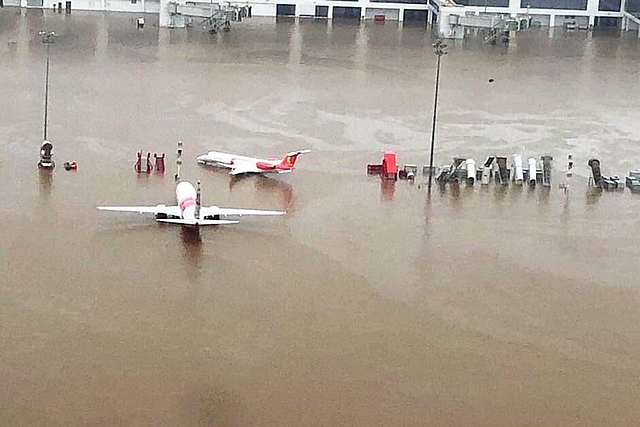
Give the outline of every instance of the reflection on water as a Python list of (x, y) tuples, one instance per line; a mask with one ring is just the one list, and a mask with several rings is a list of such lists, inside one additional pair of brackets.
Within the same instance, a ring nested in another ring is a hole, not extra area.
[(495, 186), (493, 193), (496, 204), (503, 204), (507, 198), (508, 193), (509, 194), (510, 190), (509, 185), (505, 185), (499, 184), (494, 183), (494, 188)]
[(287, 182), (281, 180), (276, 177), (260, 176), (255, 180), (255, 188), (256, 192), (261, 193), (271, 194), (280, 201), (281, 210), (291, 212), (295, 210), (295, 200), (293, 186)]
[(184, 260), (186, 266), (187, 274), (191, 281), (195, 281), (200, 277), (201, 271), (202, 249), (202, 240), (199, 228), (191, 227), (180, 227), (180, 243)]
[(380, 178), (381, 184), (381, 194), (383, 201), (392, 201), (394, 198), (396, 187), (396, 181), (388, 179)]
[(450, 186), (452, 198), (452, 200), (454, 204), (460, 201), (461, 192), (460, 183), (458, 182), (452, 182)]
[(562, 218), (565, 222), (565, 223), (569, 221), (571, 217), (571, 195), (570, 190), (571, 189), (567, 188), (565, 194), (565, 199), (563, 205)]
[(288, 177), (283, 177), (255, 174), (244, 174), (237, 176), (230, 176), (229, 183), (229, 190), (246, 189), (253, 183), (254, 195), (262, 197), (279, 200), (279, 209), (287, 212), (291, 212), (295, 211), (295, 199), (293, 186), (284, 180)]
[(44, 201), (49, 200), (52, 191), (54, 175), (54, 170), (47, 170), (42, 168), (38, 168), (39, 193), (43, 198)]
[(602, 188), (594, 187), (588, 187), (586, 193), (586, 204), (589, 205), (593, 205), (597, 204), (600, 200), (603, 193), (603, 189)]
[(537, 186), (538, 202), (543, 205), (548, 205), (549, 203), (551, 191), (552, 191), (551, 186)]

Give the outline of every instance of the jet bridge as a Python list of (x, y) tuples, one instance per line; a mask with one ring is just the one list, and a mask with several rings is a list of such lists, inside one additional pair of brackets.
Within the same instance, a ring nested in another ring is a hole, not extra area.
[(463, 39), (467, 30), (480, 29), (486, 33), (485, 41), (495, 44), (499, 40), (505, 42), (509, 42), (509, 32), (520, 30), (523, 23), (528, 17), (518, 16), (513, 16), (507, 11), (502, 11), (492, 10), (483, 14), (477, 11), (471, 12), (464, 6), (455, 2), (455, 0), (430, 0), (428, 4), (435, 4), (438, 16), (437, 20), (439, 29), (439, 36), (443, 38), (448, 38)]
[(640, 38), (640, 12), (631, 12), (626, 10), (623, 11), (622, 24), (622, 28), (624, 31), (637, 30), (638, 38)]
[(229, 3), (213, 3), (195, 2), (189, 1), (184, 4), (176, 1), (170, 1), (167, 5), (167, 10), (169, 18), (167, 25), (163, 25), (173, 28), (177, 28), (194, 25), (194, 20), (198, 20), (197, 25), (201, 26), (203, 31), (213, 34), (223, 31), (228, 32), (231, 28), (231, 22), (241, 22), (243, 18), (250, 17), (250, 6), (240, 6)]
[(499, 15), (484, 15), (452, 13), (448, 15), (448, 25), (450, 29), (452, 37), (457, 38), (463, 38), (466, 29), (479, 29), (488, 30), (484, 40), (494, 45), (499, 39), (506, 43), (509, 41), (509, 32), (518, 30), (519, 26), (518, 21), (512, 18)]

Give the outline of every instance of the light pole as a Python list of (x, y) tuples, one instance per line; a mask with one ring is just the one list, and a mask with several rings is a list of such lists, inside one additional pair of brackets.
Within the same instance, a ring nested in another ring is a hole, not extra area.
[(430, 158), (429, 168), (428, 189), (429, 193), (431, 192), (433, 171), (433, 161), (435, 137), (436, 122), (438, 99), (440, 69), (441, 57), (447, 53), (445, 50), (447, 46), (443, 41), (439, 40), (433, 44), (435, 54), (437, 57), (437, 64), (435, 88), (435, 92), (433, 112), (432, 131), (431, 137)]
[(48, 112), (48, 101), (49, 79), (49, 48), (50, 44), (54, 42), (55, 32), (51, 31), (40, 31), (39, 34), (41, 37), (42, 41), (46, 46), (46, 65), (45, 88), (44, 115), (44, 140), (47, 141), (47, 134)]

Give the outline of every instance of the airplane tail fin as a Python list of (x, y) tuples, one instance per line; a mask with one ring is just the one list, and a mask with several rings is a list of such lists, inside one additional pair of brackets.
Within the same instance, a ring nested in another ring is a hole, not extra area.
[(201, 182), (197, 181), (196, 199), (195, 212), (195, 218), (198, 219), (200, 218), (201, 198)]
[(280, 169), (293, 169), (295, 165), (297, 159), (300, 154), (308, 153), (312, 150), (304, 149), (306, 150), (300, 150), (287, 153), (283, 160), (279, 166)]

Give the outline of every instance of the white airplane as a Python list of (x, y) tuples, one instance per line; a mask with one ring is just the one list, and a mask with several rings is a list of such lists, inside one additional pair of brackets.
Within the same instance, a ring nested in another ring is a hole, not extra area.
[(214, 225), (234, 224), (240, 222), (235, 220), (224, 220), (219, 218), (229, 216), (258, 215), (264, 216), (275, 215), (284, 215), (282, 211), (255, 210), (247, 209), (223, 208), (215, 206), (205, 207), (201, 207), (200, 184), (198, 180), (198, 189), (196, 190), (192, 184), (188, 182), (181, 182), (177, 184), (175, 192), (177, 202), (177, 206), (168, 206), (161, 204), (154, 206), (112, 206), (98, 207), (99, 210), (126, 212), (151, 213), (156, 215), (156, 221), (194, 227)]
[(230, 174), (235, 175), (250, 173), (257, 173), (261, 174), (270, 173), (290, 173), (294, 168), (298, 155), (310, 152), (312, 150), (299, 150), (287, 153), (283, 159), (261, 159), (231, 154), (212, 151), (197, 157), (198, 162), (203, 164), (229, 168), (231, 169)]

